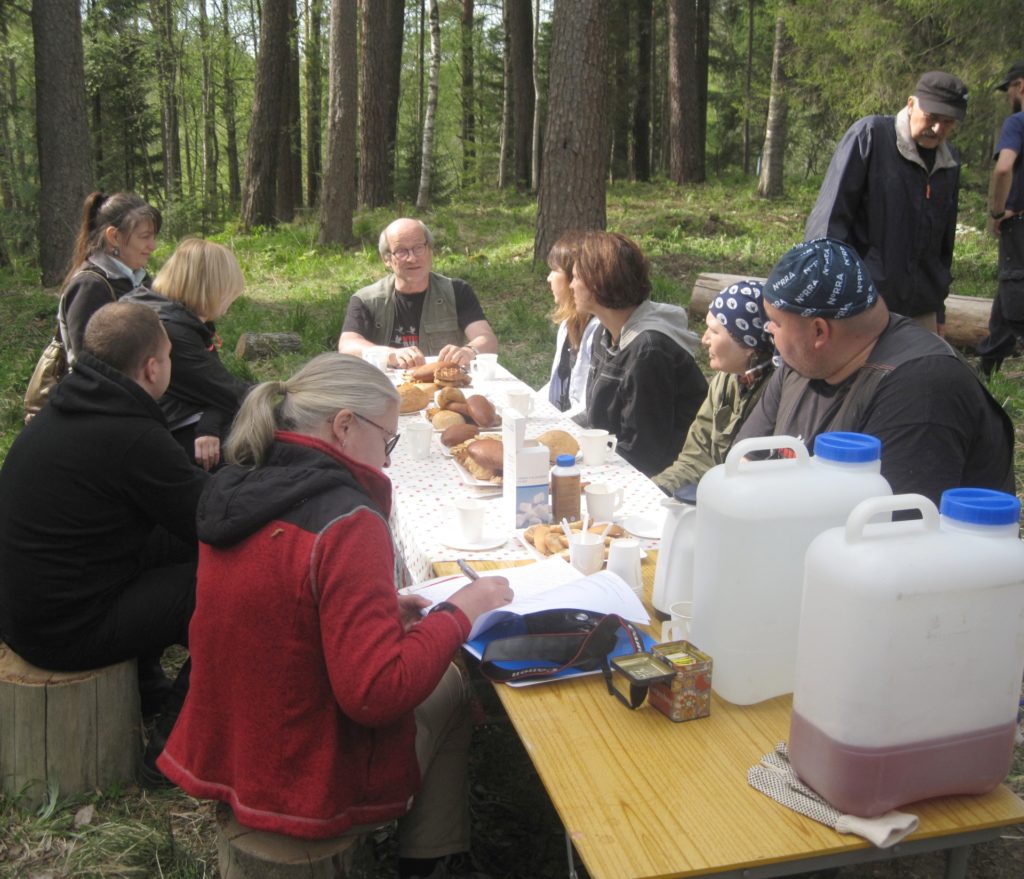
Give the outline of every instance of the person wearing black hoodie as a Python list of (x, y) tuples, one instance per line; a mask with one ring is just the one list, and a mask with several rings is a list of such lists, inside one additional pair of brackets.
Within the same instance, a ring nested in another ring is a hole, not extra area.
[[(89, 669), (138, 657), (144, 713), (152, 714), (169, 687), (158, 667), (165, 646), (187, 643), (187, 627), (195, 602), (196, 506), (208, 474), (193, 466), (170, 434), (156, 400), (166, 389), (170, 375), (170, 342), (155, 312), (141, 305), (121, 302), (104, 306), (91, 317), (74, 370), (55, 389), (51, 400), (16, 438), (0, 470), (0, 637), (21, 657), (42, 668), (64, 671)], [(179, 687), (187, 688), (187, 667)]]

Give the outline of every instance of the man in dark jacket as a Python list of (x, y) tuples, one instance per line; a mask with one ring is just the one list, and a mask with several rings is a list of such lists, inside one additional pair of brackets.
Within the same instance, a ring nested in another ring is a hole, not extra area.
[(944, 302), (949, 292), (958, 205), (960, 171), (959, 154), (946, 140), (966, 112), (968, 96), (964, 82), (950, 74), (934, 70), (921, 76), (905, 107), (895, 116), (868, 116), (854, 123), (837, 146), (814, 207), (806, 223), (805, 241), (828, 237), (852, 245), (866, 265), (876, 288), (891, 311), (912, 318), (928, 329), (940, 332), (945, 316)]
[(187, 627), (194, 606), (196, 542), (195, 511), (206, 474), (192, 464), (170, 434), (156, 401), (169, 384), (171, 344), (155, 312), (139, 304), (119, 302), (102, 307), (89, 321), (75, 369), (56, 388), (50, 401), (15, 440), (0, 470), (0, 635), (21, 657), (43, 668), (71, 671), (93, 668), (138, 657), (145, 713), (154, 713), (169, 686), (157, 664), (165, 646), (187, 642)]

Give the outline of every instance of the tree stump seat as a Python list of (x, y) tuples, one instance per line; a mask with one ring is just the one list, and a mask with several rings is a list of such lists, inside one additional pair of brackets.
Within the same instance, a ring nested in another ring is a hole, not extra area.
[(240, 825), (228, 804), (219, 802), (216, 809), (218, 864), (221, 879), (346, 879), (350, 872), (353, 855), (364, 836), (355, 834), (320, 840), (309, 840), (248, 828)]
[[(946, 317), (945, 338), (954, 347), (973, 354), (977, 345), (988, 333), (988, 320), (992, 303), (991, 299), (950, 294), (946, 300)], [(718, 293), (727, 286), (748, 278), (764, 283), (767, 279), (749, 275), (739, 275), (709, 272), (700, 274), (695, 282), (688, 308), (689, 318), (693, 321), (703, 321), (707, 315), (708, 307)]]
[(50, 789), (63, 796), (134, 782), (142, 748), (142, 726), (135, 659), (88, 671), (58, 672), (37, 668), (18, 656), (10, 647), (0, 641), (0, 790), (30, 810), (45, 802)]

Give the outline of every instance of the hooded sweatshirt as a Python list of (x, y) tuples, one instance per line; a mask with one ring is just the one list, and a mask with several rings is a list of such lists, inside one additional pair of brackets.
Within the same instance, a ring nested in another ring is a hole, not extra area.
[(622, 329), (618, 344), (613, 344), (611, 333), (603, 327), (594, 341), (587, 390), (587, 409), (576, 420), (585, 427), (606, 429), (618, 439), (618, 453), (644, 474), (651, 476), (668, 467), (679, 453), (690, 425), (707, 394), (707, 383), (692, 355), (700, 338), (689, 329), (685, 310), (677, 306), (646, 300), (635, 309)]
[(216, 474), (202, 497), (198, 515), (201, 544), (196, 607), (189, 633), (192, 667), (189, 695), (158, 765), (166, 776), (192, 795), (228, 802), (243, 826), (307, 838), (334, 837), (353, 825), (387, 821), (404, 813), (421, 780), (414, 747), (416, 729), (413, 709), (433, 691), (471, 626), (460, 612), (431, 614), (405, 631), (395, 593), (401, 577), (387, 522), (391, 503), (391, 484), (383, 472), (360, 464), (318, 439), (280, 431), (264, 465), (252, 469), (232, 464)]
[(193, 466), (170, 434), (156, 401), (135, 381), (83, 351), (73, 371), (55, 387), (50, 401), (16, 438), (0, 471), (0, 630), (14, 649), (28, 653), (73, 640), (78, 632), (86, 633), (107, 612), (112, 598), (143, 571), (145, 545), (158, 524), (186, 543), (195, 543), (195, 509), (207, 475)]

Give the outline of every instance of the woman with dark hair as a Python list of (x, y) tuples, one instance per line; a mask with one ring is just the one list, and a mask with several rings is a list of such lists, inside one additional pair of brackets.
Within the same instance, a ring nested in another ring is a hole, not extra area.
[(618, 453), (648, 477), (660, 472), (676, 459), (691, 423), (707, 393), (707, 383), (692, 356), (699, 338), (688, 329), (686, 311), (678, 306), (650, 301), (649, 263), (637, 244), (620, 234), (594, 230), (584, 234), (577, 249), (571, 286), (577, 311), (595, 315), (603, 327), (593, 342), (585, 411), (574, 419), (585, 427), (606, 429), (618, 438)]
[(62, 293), (59, 319), (61, 336), (71, 364), (80, 349), (86, 325), (92, 314), (105, 304), (117, 300), (139, 286), (148, 286), (149, 279), (144, 269), (156, 247), (156, 239), (162, 224), (161, 213), (135, 194), (123, 192), (108, 196), (96, 190), (86, 198), (74, 251)]
[(546, 396), (556, 408), (573, 416), (585, 406), (587, 379), (589, 372), (593, 338), (600, 324), (593, 315), (576, 311), (570, 284), (573, 276), (574, 253), (581, 236), (579, 232), (569, 232), (562, 236), (552, 247), (546, 260), (550, 270), (547, 278), (555, 303), (551, 319), (558, 326), (555, 354), (549, 381), (537, 392), (542, 396)]
[(194, 796), (229, 802), (240, 825), (307, 839), (331, 838), (399, 819), (399, 876), (446, 875), (450, 856), (469, 850), (467, 754), (472, 727), (466, 710), (466, 684), (452, 660), (479, 614), (508, 603), (513, 595), (504, 577), (480, 577), (421, 617), (425, 599), (398, 593), (402, 569), (390, 534), (391, 484), (383, 471), (398, 437), (399, 395), (387, 377), (372, 365), (348, 354), (319, 355), (289, 379), (258, 384), (244, 399), (225, 447), (229, 464), (213, 476), (202, 496), (197, 519), (200, 548), (196, 608), (188, 634), (192, 669), (188, 699), (156, 765), (167, 777)]

